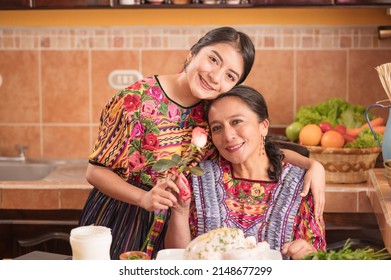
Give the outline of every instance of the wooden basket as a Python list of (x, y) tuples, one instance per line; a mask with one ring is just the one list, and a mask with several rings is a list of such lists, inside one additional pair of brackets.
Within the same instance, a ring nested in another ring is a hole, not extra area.
[(326, 183), (359, 183), (367, 181), (368, 176), (367, 171), (374, 168), (377, 158), (381, 151), (380, 147), (367, 148), (363, 149), (353, 148), (325, 148), (318, 146), (306, 146), (310, 153), (309, 157), (319, 161), (324, 166), (326, 173)]

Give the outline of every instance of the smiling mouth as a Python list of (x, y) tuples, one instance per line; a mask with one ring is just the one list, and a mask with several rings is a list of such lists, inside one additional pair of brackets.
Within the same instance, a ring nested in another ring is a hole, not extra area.
[(240, 149), (244, 144), (245, 143), (241, 143), (239, 144), (227, 147), (226, 150), (229, 152), (234, 152)]
[(209, 83), (204, 79), (200, 76), (201, 85), (207, 90), (209, 90), (214, 91), (215, 89), (209, 85)]

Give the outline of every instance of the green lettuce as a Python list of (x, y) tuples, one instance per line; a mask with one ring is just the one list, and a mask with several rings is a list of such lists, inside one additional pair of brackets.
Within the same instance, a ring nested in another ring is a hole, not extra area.
[[(366, 108), (361, 105), (356, 105), (348, 102), (341, 98), (331, 98), (327, 100), (319, 103), (313, 106), (304, 106), (300, 107), (295, 117), (295, 121), (302, 123), (304, 125), (312, 123), (313, 124), (318, 124), (321, 122), (325, 121), (329, 122), (333, 126), (341, 124), (348, 128), (356, 128), (366, 123), (365, 112)], [(371, 121), (375, 116), (370, 111), (368, 116)]]
[[(344, 147), (347, 148), (363, 148), (378, 147), (378, 144), (373, 134), (369, 128), (364, 128), (359, 134), (355, 140), (351, 142), (346, 143)], [(376, 132), (375, 132), (377, 137), (379, 140), (380, 144), (382, 144), (383, 138), (383, 134)]]

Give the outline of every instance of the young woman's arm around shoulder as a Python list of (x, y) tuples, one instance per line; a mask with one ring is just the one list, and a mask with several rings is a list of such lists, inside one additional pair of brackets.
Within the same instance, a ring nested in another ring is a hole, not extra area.
[(315, 203), (315, 216), (318, 220), (323, 214), (325, 202), (325, 172), (324, 168), (321, 163), (310, 158), (303, 156), (298, 153), (291, 150), (284, 149), (285, 161), (297, 166), (304, 168), (308, 170), (305, 176), (304, 181), (304, 187), (301, 196), (306, 196), (311, 188)]

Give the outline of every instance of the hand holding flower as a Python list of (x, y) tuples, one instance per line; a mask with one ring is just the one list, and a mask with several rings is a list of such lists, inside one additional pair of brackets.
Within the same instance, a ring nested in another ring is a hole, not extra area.
[(180, 190), (176, 183), (171, 179), (175, 180), (174, 175), (169, 174), (167, 180), (163, 180), (158, 182), (155, 186), (142, 197), (139, 203), (140, 206), (148, 211), (153, 211), (157, 209), (161, 210), (165, 210), (172, 206), (176, 206), (178, 202), (176, 197), (172, 192), (180, 194)]
[(188, 165), (193, 159), (194, 154), (198, 151), (201, 152), (201, 149), (206, 145), (207, 141), (207, 134), (205, 130), (199, 127), (195, 127), (192, 132), (192, 139), (188, 149), (188, 153), (186, 157), (181, 158), (179, 155), (175, 154), (169, 159), (162, 159), (157, 161), (154, 165), (152, 169), (158, 172), (164, 172), (170, 170), (175, 176), (175, 181), (179, 189), (179, 195), (183, 201), (187, 201), (191, 196), (190, 186), (183, 172), (190, 172), (195, 175), (200, 176), (205, 172), (198, 166), (189, 167)]

